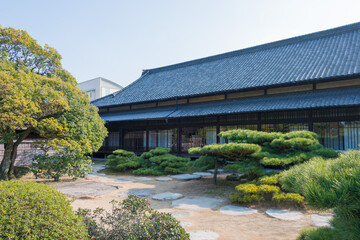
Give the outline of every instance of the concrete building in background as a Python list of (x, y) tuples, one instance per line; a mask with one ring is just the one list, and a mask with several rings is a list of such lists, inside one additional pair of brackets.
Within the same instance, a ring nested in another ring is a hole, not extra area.
[(107, 79), (101, 77), (97, 77), (99, 78), (96, 78), (79, 83), (77, 86), (80, 90), (87, 92), (91, 101), (105, 96), (115, 92), (121, 90), (123, 87)]

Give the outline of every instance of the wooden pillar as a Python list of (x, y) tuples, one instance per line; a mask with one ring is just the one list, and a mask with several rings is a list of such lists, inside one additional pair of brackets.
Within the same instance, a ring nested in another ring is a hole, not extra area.
[(308, 119), (309, 131), (313, 131), (313, 123), (312, 110), (309, 110)]
[(147, 127), (146, 132), (146, 151), (149, 151), (149, 131)]
[(182, 152), (182, 143), (181, 139), (182, 129), (180, 126), (178, 126), (177, 131), (177, 155), (180, 155)]

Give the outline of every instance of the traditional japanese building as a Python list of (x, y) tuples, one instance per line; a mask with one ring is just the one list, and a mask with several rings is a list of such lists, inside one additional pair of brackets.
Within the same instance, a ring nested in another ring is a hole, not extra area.
[(157, 147), (169, 147), (173, 153), (186, 154), (189, 148), (224, 141), (216, 135), (221, 131), (240, 128), (268, 131), (276, 131), (285, 132), (299, 130), (308, 130), (316, 132), (320, 137), (320, 142), (327, 147), (339, 150), (359, 149), (360, 139), (360, 22), (332, 29), (204, 58), (158, 68), (143, 71), (141, 77), (121, 91), (91, 102), (99, 108), (100, 115), (107, 123), (109, 135), (97, 155), (108, 154), (115, 149), (123, 149), (140, 152)]

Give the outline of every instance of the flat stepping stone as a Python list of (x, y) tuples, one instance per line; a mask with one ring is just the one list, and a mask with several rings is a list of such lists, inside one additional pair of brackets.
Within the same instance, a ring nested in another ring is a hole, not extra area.
[(181, 211), (174, 211), (176, 212), (172, 212), (171, 215), (176, 218), (181, 218), (179, 219), (183, 218), (186, 218), (191, 216), (191, 212)]
[(138, 180), (141, 181), (152, 181), (153, 179), (152, 178), (144, 177), (139, 177)]
[(302, 213), (298, 211), (281, 210), (275, 209), (270, 209), (265, 212), (268, 216), (279, 219), (284, 220), (293, 221), (298, 220), (302, 218)]
[(146, 197), (156, 192), (154, 189), (131, 189), (126, 192), (121, 192), (117, 195), (120, 196), (122, 196), (135, 195), (139, 197)]
[(164, 182), (168, 181), (172, 181), (173, 179), (169, 177), (159, 177), (155, 179), (158, 181), (160, 181)]
[(200, 175), (186, 174), (180, 174), (178, 175), (173, 175), (172, 177), (178, 180), (185, 181), (200, 179), (201, 177)]
[(220, 208), (220, 212), (227, 215), (248, 215), (253, 214), (258, 212), (258, 210), (244, 207), (228, 205)]
[(157, 195), (152, 196), (152, 199), (159, 200), (173, 200), (183, 197), (183, 195), (178, 193), (164, 192), (166, 193), (155, 194)]
[[(224, 169), (219, 169), (217, 170), (218, 174), (220, 174), (224, 173)], [(207, 170), (207, 172), (214, 174), (215, 170), (216, 169), (211, 169)]]
[(184, 228), (191, 226), (191, 223), (187, 222), (180, 222), (180, 225)]
[(193, 175), (198, 175), (202, 177), (208, 176), (212, 176), (213, 174), (209, 172), (194, 172)]
[(206, 197), (190, 196), (192, 197), (186, 197), (182, 199), (176, 200), (172, 202), (172, 206), (184, 209), (197, 210), (206, 209), (210, 209), (215, 207), (222, 202), (224, 201), (221, 199)]
[(104, 195), (112, 192), (119, 188), (118, 187), (112, 186), (107, 185), (99, 182), (89, 181), (80, 181), (76, 182), (69, 182), (57, 183), (49, 184), (59, 191), (63, 193), (68, 196), (78, 197), (83, 196), (90, 196), (95, 197)]
[(190, 232), (190, 240), (214, 240), (218, 239), (219, 235), (217, 233), (209, 231), (198, 231), (194, 232)]
[(124, 178), (109, 178), (108, 177), (100, 179), (101, 182), (108, 183), (119, 183), (132, 182), (136, 181), (134, 179)]
[(316, 213), (311, 215), (311, 219), (314, 225), (318, 227), (331, 227), (330, 222), (330, 221), (333, 217), (334, 214), (330, 213)]

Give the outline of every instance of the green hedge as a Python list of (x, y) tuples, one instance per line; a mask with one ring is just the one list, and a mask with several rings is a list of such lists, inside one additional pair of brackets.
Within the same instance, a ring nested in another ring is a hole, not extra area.
[(57, 191), (52, 187), (44, 184), (40, 184), (33, 182), (7, 181), (1, 181), (0, 186), (0, 239), (78, 239), (87, 239), (87, 234), (85, 226), (81, 218), (75, 215), (69, 201), (63, 194)]

